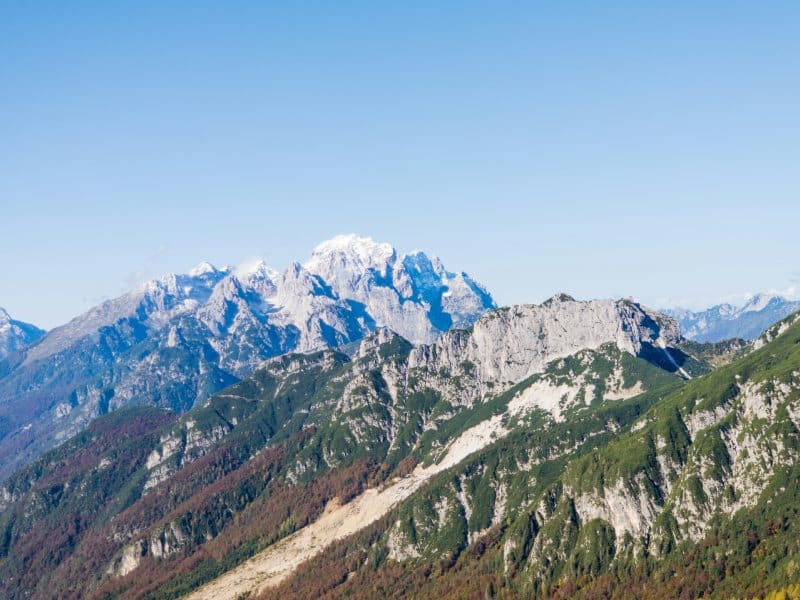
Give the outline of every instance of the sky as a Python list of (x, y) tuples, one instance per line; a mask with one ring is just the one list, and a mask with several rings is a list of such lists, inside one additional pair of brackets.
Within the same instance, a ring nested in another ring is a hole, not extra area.
[(205, 259), (221, 266), (261, 255), (277, 269), (306, 258), (317, 242), (350, 231), (393, 243), (401, 252), (419, 248), (441, 257), (450, 270), (467, 271), (491, 290), (499, 304), (539, 302), (561, 290), (580, 298), (633, 296), (652, 306), (703, 306), (771, 289), (797, 294), (800, 283), (800, 3), (794, 2), (400, 2), (30, 2), (6, 0), (0, 18), (0, 302), (14, 317), (50, 328), (146, 279), (182, 271)]

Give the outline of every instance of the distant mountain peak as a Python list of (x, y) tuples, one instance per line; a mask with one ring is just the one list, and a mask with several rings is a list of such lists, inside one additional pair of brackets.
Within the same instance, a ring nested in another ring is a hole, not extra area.
[(360, 303), (375, 320), (376, 324), (388, 327), (414, 343), (427, 343), (432, 341), (442, 332), (454, 327), (466, 327), (485, 311), (495, 307), (494, 301), (485, 289), (466, 274), (448, 272), (440, 260), (419, 251), (400, 255), (391, 244), (376, 242), (372, 238), (351, 234), (337, 236), (318, 245), (303, 267), (324, 281), (336, 296)]
[(773, 292), (751, 295), (744, 304), (736, 306), (728, 303), (716, 305), (704, 310), (696, 311), (680, 308), (668, 309), (664, 311), (678, 320), (685, 337), (700, 342), (713, 342), (735, 338), (751, 340), (758, 338), (764, 330), (792, 313), (800, 310), (800, 301), (793, 301)]
[(544, 304), (562, 303), (569, 302), (576, 302), (575, 298), (568, 294), (563, 292), (560, 292), (555, 294), (544, 302)]
[(387, 265), (395, 260), (397, 255), (396, 251), (391, 244), (375, 242), (371, 237), (362, 236), (355, 234), (343, 234), (334, 237), (317, 245), (312, 251), (311, 256), (304, 266), (309, 272), (316, 273), (329, 269), (332, 264), (343, 267), (366, 269), (371, 268), (384, 272)]
[(364, 254), (371, 254), (375, 252), (388, 252), (393, 250), (392, 245), (388, 243), (376, 242), (372, 237), (359, 235), (354, 233), (348, 234), (339, 234), (316, 245), (312, 251), (312, 255), (329, 252), (342, 251), (353, 251)]
[(232, 269), (233, 274), (241, 281), (247, 282), (258, 279), (268, 279), (273, 281), (278, 279), (280, 275), (279, 271), (271, 267), (261, 258), (254, 258), (243, 262)]
[(202, 261), (194, 267), (189, 271), (188, 275), (192, 277), (198, 277), (219, 272), (219, 271), (214, 265), (207, 261)]

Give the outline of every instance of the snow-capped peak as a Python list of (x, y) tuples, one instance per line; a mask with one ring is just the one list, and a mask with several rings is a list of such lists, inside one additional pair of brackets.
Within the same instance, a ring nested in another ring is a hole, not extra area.
[(751, 312), (757, 312), (763, 310), (774, 298), (779, 298), (781, 297), (774, 293), (758, 293), (750, 298), (741, 309), (740, 313)]
[[(387, 326), (413, 343), (431, 342), (442, 332), (454, 327), (465, 327), (495, 305), (489, 294), (465, 275), (448, 273), (439, 260), (420, 252), (400, 258), (391, 244), (377, 242), (370, 238), (351, 234), (337, 236), (316, 246), (305, 266), (292, 262), (282, 274), (271, 268), (260, 258), (251, 258), (234, 267), (217, 267), (205, 260), (185, 274), (172, 273), (143, 283), (130, 292), (93, 308), (57, 330), (28, 355), (28, 361), (38, 360), (62, 350), (102, 328), (127, 318), (137, 319), (150, 331), (158, 331), (178, 318), (188, 322), (195, 318), (216, 328), (215, 335), (227, 335), (235, 330), (265, 329), (265, 344), (286, 344), (281, 350), (306, 350), (356, 338), (376, 327)], [(238, 329), (246, 321), (249, 326)]]
[(246, 281), (261, 278), (267, 278), (275, 281), (280, 275), (277, 270), (267, 265), (262, 258), (255, 257), (242, 262), (232, 269), (234, 275), (241, 281)]
[(418, 251), (399, 256), (393, 245), (376, 242), (371, 238), (350, 234), (337, 236), (317, 246), (304, 266), (306, 271), (320, 278), (338, 298), (360, 303), (377, 325), (388, 327), (414, 343), (430, 342), (441, 332), (454, 327), (466, 327), (485, 311), (495, 306), (491, 296), (464, 274), (449, 273), (439, 259)]
[(303, 266), (309, 271), (316, 274), (326, 271), (332, 263), (339, 263), (339, 265), (359, 269), (372, 268), (383, 271), (388, 263), (392, 262), (396, 257), (396, 252), (391, 244), (375, 242), (372, 238), (360, 236), (356, 234), (343, 234), (323, 242), (314, 248), (309, 259)]
[(218, 272), (218, 269), (208, 261), (203, 261), (197, 265), (189, 271), (188, 275), (192, 277), (198, 277), (209, 274)]
[(8, 322), (11, 320), (10, 316), (4, 308), (0, 307), (0, 323)]

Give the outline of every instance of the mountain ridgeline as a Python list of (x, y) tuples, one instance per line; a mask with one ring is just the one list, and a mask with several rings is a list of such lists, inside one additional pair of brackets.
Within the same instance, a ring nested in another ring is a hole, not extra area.
[[(246, 594), (279, 593), (299, 598), (313, 595), (308, 586), (332, 594), (374, 595), (369, 580), (388, 582), (400, 571), (399, 587), (384, 590), (388, 596), (416, 595), (421, 565), (436, 565), (441, 578), (425, 576), (426, 585), (445, 584), (447, 575), (479, 545), (496, 560), (491, 577), (478, 580), (510, 594), (548, 590), (556, 575), (533, 562), (534, 531), (560, 531), (574, 518), (561, 507), (571, 493), (580, 499), (583, 518), (596, 520), (603, 539), (614, 546), (598, 559), (598, 572), (618, 554), (650, 551), (637, 544), (669, 494), (641, 497), (648, 510), (636, 521), (628, 505), (634, 492), (615, 487), (623, 521), (602, 505), (603, 491), (560, 482), (586, 460), (643, 431), (661, 431), (661, 414), (686, 386), (707, 380), (704, 375), (739, 351), (726, 345), (685, 344), (674, 321), (628, 300), (579, 302), (560, 294), (543, 304), (492, 310), (466, 328), (443, 333), (433, 343), (415, 345), (387, 328), (378, 328), (345, 353), (337, 348), (283, 355), (264, 362), (251, 376), (217, 393), (181, 416), (150, 407), (121, 410), (94, 421), (87, 429), (8, 478), (0, 492), (0, 588), (7, 597), (120, 598), (236, 598)], [(621, 453), (637, 469), (639, 441)], [(548, 566), (573, 545), (548, 552)], [(305, 560), (321, 564), (311, 581)], [(599, 484), (617, 485), (611, 472)], [(543, 534), (541, 544), (562, 543)], [(704, 512), (696, 527), (707, 527)], [(663, 443), (651, 435), (657, 450)]]
[(236, 268), (219, 268), (203, 262), (186, 275), (170, 275), (143, 285), (128, 294), (106, 302), (41, 337), (41, 332), (31, 329), (24, 345), (13, 341), (0, 346), (12, 350), (0, 359), (0, 478), (7, 476), (17, 467), (86, 427), (96, 417), (127, 406), (153, 405), (183, 413), (215, 393), (247, 376), (264, 360), (288, 352), (305, 352), (352, 343), (377, 327), (388, 327), (415, 343), (431, 342), (450, 327), (466, 327), (495, 304), (486, 290), (464, 273), (450, 273), (439, 260), (418, 252), (399, 256), (391, 246), (355, 236), (340, 236), (318, 246), (304, 265), (295, 263), (281, 273), (258, 261)]

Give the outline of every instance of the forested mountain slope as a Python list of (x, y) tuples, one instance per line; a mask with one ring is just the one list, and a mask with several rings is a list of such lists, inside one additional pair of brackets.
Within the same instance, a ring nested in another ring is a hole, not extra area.
[[(692, 598), (762, 597), (800, 580), (800, 465), (800, 324), (796, 315), (772, 328), (758, 343), (758, 349), (657, 399), (647, 394), (621, 402), (607, 403), (563, 423), (527, 423), (443, 474), (371, 527), (331, 547), (278, 587), (265, 591), (261, 598), (296, 597), (415, 597)], [(585, 435), (590, 419), (611, 423), (617, 434)]]

